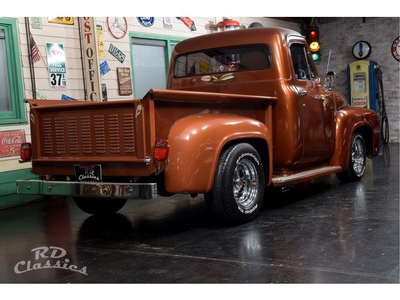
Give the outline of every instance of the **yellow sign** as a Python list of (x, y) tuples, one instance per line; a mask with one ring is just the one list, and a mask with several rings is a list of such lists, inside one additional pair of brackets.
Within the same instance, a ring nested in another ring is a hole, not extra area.
[(101, 25), (96, 25), (97, 30), (98, 46), (98, 51), (100, 59), (105, 57), (104, 42), (104, 37), (103, 30)]
[(55, 23), (62, 24), (73, 25), (74, 23), (74, 18), (72, 17), (49, 17), (48, 20), (49, 23)]
[(210, 68), (209, 64), (205, 63), (207, 62), (201, 61), (200, 61), (199, 65), (200, 67), (200, 71), (203, 73), (209, 73)]

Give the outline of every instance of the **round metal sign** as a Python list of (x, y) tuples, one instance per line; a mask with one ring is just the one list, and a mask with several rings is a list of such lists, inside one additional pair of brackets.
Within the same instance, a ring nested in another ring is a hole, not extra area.
[(149, 27), (153, 26), (155, 17), (137, 17), (137, 19), (140, 24), (145, 27)]
[(393, 41), (391, 49), (391, 52), (394, 58), (398, 61), (400, 61), (400, 36)]

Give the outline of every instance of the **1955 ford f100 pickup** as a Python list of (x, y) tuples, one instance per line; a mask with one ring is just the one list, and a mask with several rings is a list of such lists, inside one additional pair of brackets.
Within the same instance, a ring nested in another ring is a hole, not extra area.
[(121, 209), (128, 199), (152, 199), (158, 195), (165, 196), (176, 194), (203, 194), (210, 212), (220, 221), (231, 224), (245, 223), (255, 218), (260, 209), (266, 187), (287, 187), (335, 173), (341, 181), (357, 181), (363, 176), (367, 160), (379, 154), (379, 116), (371, 109), (351, 107), (344, 95), (331, 89), (332, 72), (327, 75), (328, 86), (322, 83), (310, 54), (305, 38), (295, 31), (279, 28), (254, 28), (222, 32), (191, 38), (178, 43), (174, 48), (168, 73), (166, 89), (152, 89), (140, 99), (100, 102), (45, 100), (29, 99), (32, 143), (23, 144), (21, 151), (22, 161), (31, 162), (34, 173), (52, 180), (17, 180), (17, 193), (72, 196), (80, 209), (91, 214), (113, 213)]

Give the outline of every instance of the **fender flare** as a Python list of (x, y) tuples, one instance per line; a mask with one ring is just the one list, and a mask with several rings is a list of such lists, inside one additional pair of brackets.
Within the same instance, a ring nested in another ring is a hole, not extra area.
[(347, 169), (349, 163), (351, 143), (352, 137), (355, 132), (360, 132), (366, 141), (366, 145), (368, 152), (368, 157), (372, 158), (378, 155), (379, 150), (380, 132), (379, 116), (373, 110), (353, 107), (348, 106), (337, 112), (336, 119), (336, 138), (334, 155), (332, 157), (330, 161), (330, 165), (341, 166), (343, 170)]
[[(246, 139), (260, 139), (265, 141), (269, 154), (260, 153), (261, 159), (268, 159), (268, 165), (272, 167), (272, 134), (270, 129), (263, 123), (254, 119), (235, 115), (215, 115), (192, 115), (179, 120), (171, 127), (168, 138), (170, 148), (168, 164), (165, 169), (165, 189), (170, 193), (206, 193), (212, 188), (217, 161), (224, 145), (235, 140)], [(264, 170), (270, 174), (270, 170)]]

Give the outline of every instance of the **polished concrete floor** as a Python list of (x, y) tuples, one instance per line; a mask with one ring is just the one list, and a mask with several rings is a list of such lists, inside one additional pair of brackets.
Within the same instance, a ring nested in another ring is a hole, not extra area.
[(186, 195), (147, 201), (130, 201), (119, 213), (109, 217), (94, 217), (81, 212), (70, 198), (50, 199), (0, 210), (0, 283), (399, 283), (399, 144), (391, 144), (383, 148), (380, 155), (368, 163), (366, 174), (360, 182), (342, 185), (333, 175), (315, 181), (308, 187), (282, 193), (274, 191), (268, 192), (260, 214), (253, 222), (239, 226), (223, 227), (213, 222), (208, 216), (202, 195), (192, 199)]

